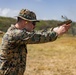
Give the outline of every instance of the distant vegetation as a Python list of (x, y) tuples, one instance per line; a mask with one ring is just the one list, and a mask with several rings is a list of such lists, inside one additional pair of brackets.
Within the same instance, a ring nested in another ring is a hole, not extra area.
[[(16, 23), (16, 19), (9, 17), (4, 17), (0, 16), (0, 31), (6, 32), (7, 30), (11, 25), (11, 24), (15, 24)], [(42, 20), (38, 23), (37, 24), (36, 30), (46, 29), (50, 27), (56, 27), (58, 23), (59, 25), (59, 23), (63, 21), (53, 20)], [(73, 22), (71, 28), (68, 32), (68, 34), (76, 35), (76, 22)]]
[(10, 25), (15, 23), (16, 21), (17, 20), (9, 17), (4, 17), (0, 16), (0, 30), (6, 32), (7, 30), (10, 26)]

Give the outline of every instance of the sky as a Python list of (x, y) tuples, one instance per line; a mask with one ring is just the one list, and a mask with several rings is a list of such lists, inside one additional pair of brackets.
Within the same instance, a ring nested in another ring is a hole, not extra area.
[(76, 0), (0, 0), (0, 16), (10, 17), (14, 17), (17, 16), (21, 9), (28, 9), (36, 13), (37, 19), (46, 20), (53, 20), (51, 19), (56, 20), (62, 20), (61, 16), (63, 16), (61, 15), (65, 16), (74, 21), (76, 21)]

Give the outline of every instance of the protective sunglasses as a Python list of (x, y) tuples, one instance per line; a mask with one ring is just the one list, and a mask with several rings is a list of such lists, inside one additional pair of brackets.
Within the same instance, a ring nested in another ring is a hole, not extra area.
[(35, 27), (36, 23), (36, 22), (32, 22), (32, 23)]

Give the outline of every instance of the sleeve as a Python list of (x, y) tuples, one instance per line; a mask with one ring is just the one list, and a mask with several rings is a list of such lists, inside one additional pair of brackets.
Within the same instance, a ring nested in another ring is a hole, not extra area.
[(52, 31), (50, 30), (52, 29), (47, 29), (49, 30), (42, 32), (44, 31), (36, 31), (33, 36), (29, 39), (27, 41), (28, 44), (34, 44), (43, 43), (55, 41), (57, 38), (58, 37), (56, 32)]
[(49, 30), (43, 32), (41, 31), (29, 32), (24, 29), (22, 30), (13, 30), (6, 33), (4, 39), (8, 40), (8, 43), (11, 44), (22, 43), (31, 44), (44, 43), (56, 40), (57, 39), (57, 35), (56, 32)]

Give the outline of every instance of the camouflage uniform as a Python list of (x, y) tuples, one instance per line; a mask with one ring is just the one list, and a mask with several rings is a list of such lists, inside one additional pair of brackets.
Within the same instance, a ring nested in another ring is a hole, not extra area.
[(52, 31), (52, 33), (50, 29), (45, 32), (44, 30), (44, 32), (40, 32), (36, 31), (28, 32), (25, 28), (21, 30), (16, 28), (14, 25), (11, 25), (11, 26), (5, 34), (2, 40), (2, 42), (0, 52), (0, 75), (23, 75), (26, 67), (26, 63), (27, 51), (27, 44), (28, 44), (43, 43), (56, 40), (57, 36), (57, 35), (56, 33)]

